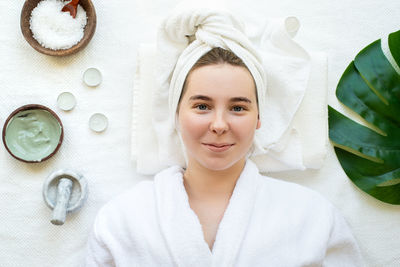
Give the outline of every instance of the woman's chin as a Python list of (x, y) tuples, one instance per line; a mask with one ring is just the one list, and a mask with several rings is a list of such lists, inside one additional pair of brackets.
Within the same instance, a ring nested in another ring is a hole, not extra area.
[(230, 168), (234, 165), (241, 161), (240, 159), (238, 160), (233, 160), (221, 159), (217, 159), (213, 158), (215, 159), (206, 160), (198, 162), (205, 168), (211, 171), (224, 171)]

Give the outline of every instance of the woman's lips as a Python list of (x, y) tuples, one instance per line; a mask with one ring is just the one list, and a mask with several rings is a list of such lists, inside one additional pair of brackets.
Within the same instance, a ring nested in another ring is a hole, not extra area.
[(232, 144), (211, 144), (203, 143), (203, 145), (204, 145), (210, 150), (214, 152), (223, 152), (227, 150), (234, 145)]

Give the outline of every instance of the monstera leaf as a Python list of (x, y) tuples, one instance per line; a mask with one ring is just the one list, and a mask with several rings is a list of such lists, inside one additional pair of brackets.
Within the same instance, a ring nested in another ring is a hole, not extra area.
[(393, 204), (400, 205), (400, 76), (396, 71), (393, 65), (400, 66), (400, 31), (390, 34), (388, 39), (390, 53), (396, 63), (391, 64), (385, 56), (381, 47), (381, 40), (377, 40), (362, 50), (344, 72), (337, 87), (336, 94), (337, 98), (345, 105), (363, 118), (367, 127), (353, 121), (332, 108), (328, 106), (329, 118), (329, 136), (335, 148), (336, 154), (342, 167), (349, 178), (363, 191), (382, 201)]

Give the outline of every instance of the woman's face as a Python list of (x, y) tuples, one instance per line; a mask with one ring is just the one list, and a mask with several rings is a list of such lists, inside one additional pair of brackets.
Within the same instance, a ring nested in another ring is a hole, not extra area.
[(198, 164), (210, 170), (225, 170), (238, 163), (243, 163), (252, 144), (255, 132), (260, 126), (254, 81), (247, 68), (225, 64), (204, 66), (193, 70), (187, 79), (186, 90), (181, 99), (178, 110), (178, 127), (186, 148), (189, 164)]

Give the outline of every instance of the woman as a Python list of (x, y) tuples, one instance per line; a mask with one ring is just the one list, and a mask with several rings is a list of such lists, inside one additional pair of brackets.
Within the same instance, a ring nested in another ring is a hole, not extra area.
[(87, 266), (286, 266), (362, 266), (359, 250), (344, 220), (328, 202), (316, 193), (298, 185), (277, 180), (260, 175), (255, 164), (247, 158), (251, 153), (255, 131), (260, 128), (257, 89), (252, 75), (242, 60), (230, 51), (220, 48), (214, 48), (199, 59), (187, 75), (177, 109), (177, 128), (185, 148), (187, 163), (186, 170), (176, 165), (157, 174), (153, 181), (145, 181), (108, 203), (98, 213), (88, 247)]
[(180, 101), (178, 111), (178, 126), (185, 146), (188, 159), (188, 164), (183, 176), (185, 188), (188, 194), (190, 206), (198, 216), (204, 232), (204, 236), (211, 250), (212, 249), (219, 223), (228, 204), (237, 180), (245, 165), (246, 157), (250, 150), (256, 128), (260, 128), (255, 85), (252, 76), (242, 61), (231, 53), (220, 48), (214, 48), (197, 62), (192, 69), (187, 78)]

